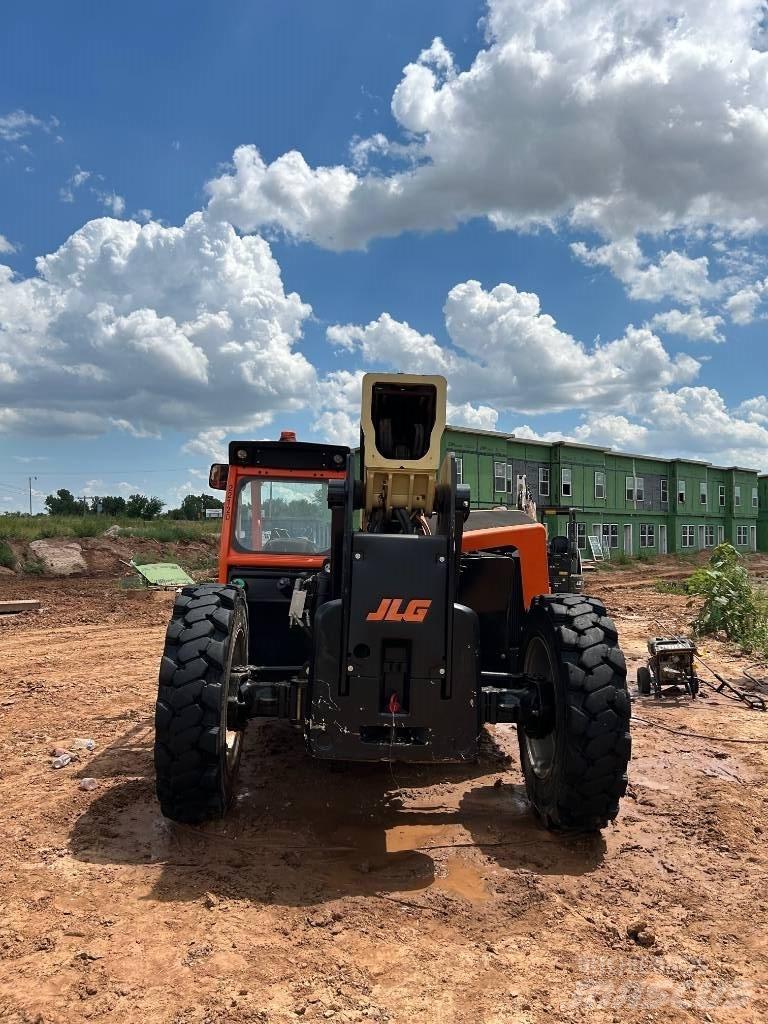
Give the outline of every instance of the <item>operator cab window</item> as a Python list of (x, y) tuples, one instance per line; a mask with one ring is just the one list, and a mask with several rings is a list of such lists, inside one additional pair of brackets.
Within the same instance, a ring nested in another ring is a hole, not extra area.
[(327, 502), (327, 482), (314, 480), (274, 479), (260, 477), (243, 479), (238, 486), (234, 531), (234, 540), (240, 549), (247, 552), (281, 554), (324, 554), (330, 549), (330, 535), (331, 515)]

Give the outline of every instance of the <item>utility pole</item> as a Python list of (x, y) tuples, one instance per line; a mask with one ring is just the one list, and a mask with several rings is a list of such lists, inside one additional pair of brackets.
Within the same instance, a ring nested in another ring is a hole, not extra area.
[(32, 484), (33, 480), (37, 480), (37, 476), (28, 476), (29, 494), (29, 511), (30, 517), (33, 513), (32, 506)]

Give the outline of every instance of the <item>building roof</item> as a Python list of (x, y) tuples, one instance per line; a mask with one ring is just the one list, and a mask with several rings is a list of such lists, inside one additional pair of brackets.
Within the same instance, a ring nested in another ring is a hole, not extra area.
[(504, 440), (536, 445), (552, 448), (565, 446), (575, 448), (597, 451), (622, 457), (667, 463), (682, 462), (721, 471), (757, 474), (762, 478), (767, 478), (768, 474), (760, 474), (758, 469), (735, 466), (726, 467), (714, 464), (707, 461), (681, 457), (674, 457), (666, 458), (643, 453), (637, 453), (625, 452), (614, 448), (587, 444), (566, 440), (547, 441), (519, 436), (512, 433), (446, 424), (446, 429), (454, 432), (493, 437)]

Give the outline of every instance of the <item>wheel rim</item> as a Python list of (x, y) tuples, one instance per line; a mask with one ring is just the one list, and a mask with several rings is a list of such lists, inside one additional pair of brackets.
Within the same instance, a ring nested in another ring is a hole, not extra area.
[[(541, 636), (533, 636), (527, 646), (524, 662), (524, 675), (536, 679), (542, 702), (553, 706), (555, 695), (555, 670), (549, 646)], [(541, 736), (534, 736), (524, 731), (525, 750), (533, 772), (538, 778), (544, 778), (551, 773), (554, 762), (556, 743), (555, 728), (554, 724), (552, 730)]]
[(238, 760), (242, 741), (242, 727), (238, 728), (232, 720), (233, 713), (231, 709), (230, 698), (238, 696), (233, 691), (232, 665), (243, 665), (247, 660), (247, 655), (244, 630), (240, 627), (235, 635), (231, 649), (232, 654), (228, 664), (227, 685), (227, 690), (225, 702), (225, 735), (224, 754), (227, 771), (230, 772)]

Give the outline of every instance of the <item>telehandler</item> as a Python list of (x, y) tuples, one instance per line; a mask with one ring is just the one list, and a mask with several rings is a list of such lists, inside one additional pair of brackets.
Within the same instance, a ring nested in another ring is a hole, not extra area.
[(594, 832), (616, 818), (625, 787), (630, 745), (626, 668), (614, 625), (599, 599), (549, 593), (546, 529), (521, 513), (511, 513), (503, 524), (471, 530), (469, 487), (458, 483), (453, 453), (439, 459), (446, 409), (446, 381), (440, 376), (366, 374), (362, 386), (361, 444), (358, 457), (344, 446), (298, 442), (288, 431), (279, 440), (230, 443), (228, 463), (211, 466), (210, 486), (225, 490), (218, 582), (183, 588), (175, 600), (160, 669), (155, 742), (156, 789), (164, 815), (180, 822), (197, 822), (224, 814), (233, 797), (248, 719), (283, 718), (302, 731), (308, 752), (315, 758), (350, 761), (459, 762), (475, 759), (484, 723), (515, 723), (527, 795), (545, 827)]

